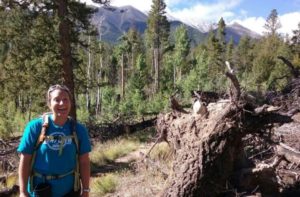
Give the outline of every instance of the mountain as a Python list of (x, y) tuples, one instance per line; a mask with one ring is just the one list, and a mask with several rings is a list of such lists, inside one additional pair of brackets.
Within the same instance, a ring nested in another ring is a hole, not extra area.
[(98, 8), (97, 12), (93, 15), (92, 19), (92, 23), (96, 26), (101, 35), (101, 39), (112, 43), (116, 43), (119, 37), (123, 34), (127, 32), (130, 28), (134, 28), (141, 32), (145, 32), (146, 26), (147, 16), (143, 13), (131, 6), (115, 7), (107, 7), (103, 6), (103, 7)]
[(234, 43), (238, 43), (241, 37), (246, 36), (248, 36), (252, 38), (257, 38), (261, 37), (258, 33), (254, 32), (243, 26), (237, 23), (232, 23), (234, 24), (229, 25), (225, 28), (226, 36), (225, 36), (227, 41), (229, 41), (232, 36)]
[[(92, 19), (92, 23), (96, 26), (99, 32), (101, 32), (101, 39), (107, 41), (111, 43), (116, 43), (122, 34), (126, 33), (130, 28), (134, 28), (142, 34), (144, 33), (147, 27), (147, 16), (142, 12), (131, 6), (124, 6), (122, 7), (100, 7), (97, 12), (93, 15)], [(205, 38), (205, 34), (190, 26), (184, 24), (187, 28), (189, 36), (193, 43), (199, 43)], [(172, 34), (178, 26), (182, 25), (183, 23), (175, 19), (170, 20), (171, 39), (173, 38)]]
[[(146, 14), (131, 6), (113, 7), (112, 6), (108, 7), (103, 6), (103, 7), (98, 8), (97, 12), (93, 15), (91, 23), (95, 25), (100, 33), (101, 39), (108, 42), (113, 43), (117, 43), (120, 36), (127, 32), (130, 28), (134, 28), (142, 34), (144, 33), (147, 27), (147, 16)], [(168, 17), (170, 23), (171, 37), (171, 41), (174, 40), (174, 33), (177, 27), (181, 25), (185, 25), (188, 31), (188, 35), (191, 40), (192, 45), (195, 45), (203, 41), (207, 35), (207, 32), (201, 32), (208, 27), (205, 26), (201, 27), (201, 25), (195, 26), (191, 26), (184, 23), (169, 16)], [(241, 37), (247, 35), (255, 38), (259, 35), (252, 32), (252, 31), (236, 23), (226, 27), (226, 39), (229, 40), (231, 36), (236, 44)]]

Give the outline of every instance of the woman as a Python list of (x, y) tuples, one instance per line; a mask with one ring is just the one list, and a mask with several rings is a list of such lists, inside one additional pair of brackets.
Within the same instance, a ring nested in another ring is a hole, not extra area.
[[(29, 122), (26, 127), (18, 149), (21, 154), (19, 168), (20, 197), (38, 196), (34, 192), (40, 187), (50, 186), (51, 190), (48, 194), (53, 197), (74, 196), (74, 191), (78, 190), (78, 174), (80, 178), (81, 197), (89, 197), (89, 186), (90, 172), (89, 153), (91, 150), (91, 145), (88, 136), (87, 129), (81, 124), (74, 121), (68, 117), (71, 107), (71, 94), (67, 87), (60, 85), (55, 85), (50, 87), (47, 93), (47, 104), (51, 111), (51, 115), (36, 119)], [(43, 126), (45, 130), (44, 136), (42, 130)]]

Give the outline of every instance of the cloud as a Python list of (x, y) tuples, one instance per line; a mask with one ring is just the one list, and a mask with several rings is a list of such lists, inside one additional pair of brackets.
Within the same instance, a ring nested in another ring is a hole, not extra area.
[(241, 0), (231, 0), (227, 1), (223, 0), (220, 0), (215, 3), (211, 3), (211, 4), (196, 2), (191, 7), (170, 11), (172, 10), (169, 11), (171, 15), (172, 15), (176, 18), (178, 18), (184, 22), (190, 23), (192, 21), (205, 21), (214, 22), (218, 21), (221, 17), (226, 18), (231, 18), (235, 16), (235, 15), (231, 10), (235, 7), (240, 4)]
[[(283, 15), (279, 15), (279, 20), (281, 24), (281, 28), (277, 32), (285, 35), (286, 34), (292, 35), (292, 31), (298, 28), (298, 24), (300, 21), (300, 12), (291, 12), (293, 13), (288, 13)], [(267, 30), (264, 28), (265, 22), (266, 24), (266, 19), (262, 17), (248, 17), (250, 18), (240, 19), (236, 19), (231, 21), (231, 23), (234, 22), (236, 22), (260, 34), (262, 34)]]
[(144, 12), (146, 12), (150, 10), (151, 9), (152, 1), (153, 0), (111, 0), (111, 5), (114, 6), (122, 6), (131, 5), (136, 8)]
[(266, 21), (267, 20), (262, 17), (248, 17), (250, 18), (240, 19), (235, 19), (230, 22), (231, 23), (232, 23), (236, 22), (249, 29), (253, 31), (262, 35), (265, 30), (264, 27)]
[(280, 20), (282, 26), (279, 30), (280, 33), (289, 33), (287, 34), (292, 35), (292, 31), (298, 29), (298, 23), (300, 23), (300, 12), (292, 12), (294, 13), (289, 13), (279, 16), (279, 20)]

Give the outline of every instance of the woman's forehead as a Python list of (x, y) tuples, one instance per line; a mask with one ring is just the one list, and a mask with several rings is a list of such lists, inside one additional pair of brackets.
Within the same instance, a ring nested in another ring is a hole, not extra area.
[(63, 90), (57, 89), (53, 91), (50, 93), (50, 94), (52, 98), (55, 97), (61, 97), (61, 96), (65, 97), (65, 96), (69, 97), (68, 93), (66, 93), (68, 92)]

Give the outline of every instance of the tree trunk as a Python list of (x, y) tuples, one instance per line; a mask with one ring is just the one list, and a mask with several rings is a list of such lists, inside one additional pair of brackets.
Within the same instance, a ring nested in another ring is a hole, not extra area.
[(103, 15), (99, 20), (99, 25), (98, 23), (99, 29), (99, 36), (100, 44), (99, 42), (100, 56), (99, 60), (100, 66), (100, 67), (97, 74), (97, 87), (96, 104), (95, 112), (96, 114), (96, 118), (101, 112), (101, 93), (100, 84), (102, 81), (103, 62), (102, 45), (102, 24), (104, 20), (104, 19)]
[[(91, 99), (90, 98), (90, 91), (89, 89), (91, 81), (90, 71), (91, 67), (91, 55), (90, 46), (88, 49), (88, 58), (87, 73), (87, 80), (86, 95), (86, 103), (87, 111), (90, 112)], [(91, 43), (90, 36), (88, 38), (88, 45), (89, 47)]]
[(125, 95), (125, 89), (124, 85), (125, 87), (124, 76), (125, 78), (124, 74), (125, 70), (124, 72), (124, 53), (122, 53), (121, 58), (121, 99), (124, 99)]
[[(242, 134), (238, 130), (232, 118), (239, 112), (236, 107), (228, 102), (219, 108), (224, 112), (210, 112), (208, 119), (201, 116), (197, 116), (190, 118), (184, 116), (192, 116), (189, 114), (182, 114), (180, 119), (173, 119), (175, 114), (168, 114), (163, 117), (158, 118), (157, 124), (161, 132), (162, 130), (169, 131), (167, 139), (175, 150), (175, 160), (173, 164), (173, 172), (162, 195), (163, 196), (185, 197), (196, 196), (208, 196), (212, 197), (224, 191), (227, 179), (234, 169), (235, 162), (242, 152), (241, 145)], [(173, 123), (170, 125), (170, 120)], [(184, 125), (183, 127), (178, 125)]]
[(158, 48), (154, 48), (154, 63), (155, 75), (154, 79), (155, 77), (155, 92), (156, 94), (159, 90), (159, 69), (160, 71), (159, 64), (159, 50)]
[(100, 69), (98, 70), (97, 79), (97, 88), (96, 103), (96, 107), (95, 112), (97, 117), (101, 112), (101, 94), (102, 96), (101, 91), (100, 84), (102, 81), (102, 76), (103, 64), (102, 53), (100, 56)]
[(72, 64), (72, 60), (70, 34), (71, 28), (68, 19), (68, 8), (67, 10), (68, 5), (68, 1), (66, 0), (57, 0), (56, 2), (58, 6), (58, 16), (60, 20), (59, 27), (59, 39), (61, 51), (62, 64), (63, 68), (63, 77), (64, 83), (70, 90), (72, 97), (70, 116), (76, 119), (76, 109), (75, 92), (74, 77)]

